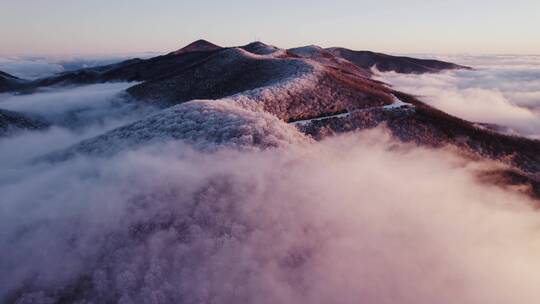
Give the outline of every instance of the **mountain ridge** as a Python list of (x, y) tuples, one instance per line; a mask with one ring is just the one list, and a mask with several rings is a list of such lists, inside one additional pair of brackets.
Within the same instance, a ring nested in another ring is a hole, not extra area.
[[(87, 84), (114, 81), (145, 81), (176, 72), (185, 67), (181, 62), (194, 62), (197, 57), (201, 60), (215, 53), (229, 49), (231, 47), (222, 47), (202, 39), (189, 44), (181, 49), (159, 56), (147, 59), (131, 59), (114, 64), (76, 70), (30, 81), (22, 80), (17, 84), (10, 82), (0, 87), (0, 92), (25, 91), (31, 91), (41, 87), (77, 84)], [(256, 55), (269, 55), (290, 56), (303, 47), (286, 50), (257, 41), (238, 47)], [(437, 65), (422, 70), (426, 72), (435, 72), (448, 69), (467, 68), (455, 64), (436, 61)], [(334, 60), (348, 61), (350, 66), (356, 65), (356, 69), (364, 70), (365, 75), (371, 74), (370, 69), (373, 65), (367, 66), (362, 62), (355, 62), (334, 54)], [(391, 58), (393, 62), (397, 62), (406, 66), (410, 65), (411, 58), (386, 55), (379, 58)], [(419, 69), (403, 68), (395, 64), (386, 69), (398, 72), (415, 72)], [(433, 60), (413, 59), (417, 62), (433, 62)], [(374, 65), (381, 66), (377, 61)], [(383, 63), (383, 67), (388, 66)]]
[[(114, 146), (114, 138), (125, 136), (127, 145), (144, 143), (148, 140), (163, 140), (167, 138), (192, 138), (181, 135), (204, 131), (192, 127), (202, 123), (198, 118), (185, 129), (182, 119), (188, 121), (202, 112), (223, 116), (213, 108), (212, 103), (224, 103), (235, 109), (239, 108), (257, 115), (271, 115), (277, 118), (272, 124), (283, 125), (274, 129), (276, 138), (288, 138), (287, 132), (296, 132), (317, 140), (336, 134), (368, 129), (383, 125), (397, 138), (403, 141), (436, 148), (452, 145), (473, 156), (500, 161), (512, 167), (513, 179), (530, 185), (535, 193), (540, 193), (540, 142), (498, 133), (478, 127), (475, 123), (460, 119), (433, 108), (414, 96), (394, 90), (385, 84), (371, 79), (370, 74), (345, 59), (339, 58), (327, 50), (314, 46), (300, 48), (277, 51), (261, 55), (252, 53), (242, 48), (224, 48), (217, 51), (186, 53), (178, 56), (177, 60), (185, 60), (184, 64), (173, 72), (155, 77), (127, 89), (128, 93), (139, 102), (148, 103), (162, 109), (162, 115), (169, 118), (162, 124), (172, 126), (168, 131), (154, 132), (159, 115), (87, 141), (83, 144), (69, 148), (71, 152), (98, 151), (105, 141)], [(237, 134), (241, 138), (251, 138), (246, 145), (258, 146), (262, 141), (260, 135), (244, 134), (239, 124), (237, 129), (222, 130), (229, 133), (220, 135), (221, 130), (210, 127), (213, 138), (221, 138), (220, 143), (225, 143), (230, 134)], [(179, 115), (170, 115), (172, 108)], [(285, 124), (295, 128), (287, 131)], [(246, 125), (247, 130), (253, 130)]]
[(403, 56), (395, 56), (369, 51), (356, 51), (344, 48), (333, 47), (331, 48), (325, 49), (335, 55), (346, 59), (360, 67), (367, 69), (375, 68), (382, 72), (386, 72), (393, 71), (399, 73), (411, 74), (436, 73), (445, 70), (449, 70), (462, 69), (469, 70), (473, 68), (453, 63), (430, 59), (420, 59)]

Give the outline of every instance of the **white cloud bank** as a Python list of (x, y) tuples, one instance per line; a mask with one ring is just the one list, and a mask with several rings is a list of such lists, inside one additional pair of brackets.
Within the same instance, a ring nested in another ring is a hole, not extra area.
[(313, 144), (250, 152), (225, 149), (209, 153), (196, 152), (179, 142), (159, 145), (120, 154), (108, 159), (76, 159), (53, 166), (45, 165), (20, 166), (17, 176), (0, 183), (2, 198), (0, 217), (0, 274), (0, 297), (17, 295), (22, 303), (54, 301), (62, 296), (96, 302), (111, 300), (123, 303), (199, 303), (203, 302), (236, 303), (533, 303), (540, 301), (537, 291), (540, 275), (534, 269), (540, 266), (540, 218), (527, 198), (476, 182), (473, 173), (487, 164), (469, 163), (448, 152), (399, 146), (379, 131), (343, 136)]
[(137, 83), (120, 82), (118, 83), (109, 83), (79, 86), (80, 87), (69, 87), (47, 88), (41, 89), (38, 93), (30, 94), (15, 95), (7, 93), (0, 95), (0, 108), (38, 117), (59, 125), (78, 125), (85, 124), (121, 113), (127, 112), (125, 108), (134, 107), (126, 102), (126, 97), (123, 91)]
[(49, 76), (64, 71), (64, 68), (59, 64), (41, 57), (22, 57), (12, 56), (10, 57), (0, 57), (0, 71), (8, 73), (20, 78), (27, 79), (34, 79)]
[(16, 136), (5, 138), (0, 138), (0, 163), (4, 164), (3, 171), (18, 171), (18, 166), (34, 157), (56, 150), (66, 148), (84, 139), (98, 135), (107, 131), (137, 120), (155, 110), (154, 108), (131, 102), (124, 92), (125, 89), (135, 84), (133, 83), (108, 83), (73, 87), (45, 88), (34, 94), (24, 95), (0, 94), (0, 109), (15, 111), (31, 117), (36, 117), (53, 124), (51, 128), (37, 132), (22, 131)]
[(378, 79), (393, 85), (397, 89), (420, 96), (422, 100), (444, 111), (462, 118), (476, 122), (498, 124), (512, 129), (523, 135), (535, 138), (540, 138), (540, 56), (452, 56), (440, 58), (475, 67), (476, 71), (455, 71), (438, 74), (408, 75), (393, 73), (378, 73)]

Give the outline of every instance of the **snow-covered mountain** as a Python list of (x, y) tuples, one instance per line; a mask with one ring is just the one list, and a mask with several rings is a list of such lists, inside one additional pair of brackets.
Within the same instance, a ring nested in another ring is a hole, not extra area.
[[(93, 83), (126, 80), (140, 82), (127, 89), (127, 93), (138, 103), (151, 105), (165, 110), (146, 119), (88, 140), (70, 149), (68, 153), (90, 151), (113, 150), (115, 145), (122, 146), (165, 138), (204, 138), (205, 120), (198, 117), (184, 129), (189, 118), (205, 112), (208, 118), (215, 110), (216, 120), (208, 119), (207, 124), (216, 123), (222, 115), (227, 120), (226, 111), (218, 110), (212, 102), (223, 104), (226, 109), (244, 109), (245, 121), (250, 121), (249, 116), (274, 117), (284, 125), (288, 123), (305, 135), (318, 139), (334, 134), (369, 128), (385, 124), (397, 138), (431, 146), (456, 145), (469, 152), (492, 159), (503, 160), (514, 167), (536, 185), (537, 179), (532, 177), (540, 170), (540, 145), (535, 141), (499, 134), (439, 111), (423, 103), (412, 95), (396, 91), (383, 83), (371, 79), (370, 67), (404, 73), (434, 72), (449, 69), (469, 68), (446, 62), (399, 57), (369, 52), (357, 52), (339, 48), (324, 49), (313, 45), (286, 50), (256, 42), (240, 47), (224, 48), (203, 40), (199, 40), (175, 52), (145, 60), (134, 59), (112, 65), (80, 70), (28, 83), (28, 88), (36, 89), (42, 86)], [(236, 138), (235, 136), (251, 136), (250, 144), (265, 143), (255, 129), (246, 126), (247, 132), (208, 128), (209, 138), (217, 138), (217, 142), (225, 142), (224, 138)], [(396, 99), (404, 102), (409, 106), (391, 107)], [(289, 137), (282, 134), (273, 134), (278, 138)], [(106, 148), (100, 147), (106, 141)]]

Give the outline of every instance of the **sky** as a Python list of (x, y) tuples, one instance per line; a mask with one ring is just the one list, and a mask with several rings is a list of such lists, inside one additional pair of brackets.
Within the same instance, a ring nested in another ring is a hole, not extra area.
[(255, 40), (259, 40), (282, 47), (291, 47), (310, 44), (317, 44), (325, 47), (338, 46), (396, 53), (485, 53), (508, 54), (540, 54), (540, 0), (490, 1), (424, 1), (420, 0), (402, 1), (383, 0), (379, 1), (345, 0), (327, 1), (310, 0), (282, 1), (259, 1), (237, 0), (223, 1), (201, 0), (196, 1), (102, 0), (85, 1), (73, 0), (0, 0), (0, 55), (27, 54), (112, 54), (146, 52), (165, 52), (177, 49), (194, 40), (203, 38), (224, 46), (240, 45)]

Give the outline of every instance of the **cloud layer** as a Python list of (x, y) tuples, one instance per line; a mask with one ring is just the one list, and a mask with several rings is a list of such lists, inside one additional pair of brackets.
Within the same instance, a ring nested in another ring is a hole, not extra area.
[(123, 90), (137, 83), (106, 83), (102, 84), (88, 85), (77, 87), (53, 88), (42, 89), (38, 93), (17, 95), (7, 94), (0, 94), (0, 108), (26, 114), (32, 116), (39, 117), (57, 125), (70, 126), (72, 127), (84, 125), (125, 113), (130, 108), (136, 106), (125, 102), (127, 98)]
[(540, 137), (540, 56), (450, 56), (437, 59), (450, 60), (475, 67), (476, 71), (455, 71), (438, 74), (412, 75), (407, 75), (392, 73), (378, 73), (378, 79), (391, 84), (397, 89), (417, 95), (423, 100), (436, 107), (459, 117), (476, 122), (498, 124), (512, 129), (519, 134), (535, 138)]
[(124, 89), (134, 84), (132, 83), (109, 83), (83, 86), (79, 87), (51, 88), (45, 89), (33, 94), (25, 95), (0, 94), (0, 109), (11, 110), (32, 117), (37, 117), (50, 123), (53, 127), (39, 132), (20, 131), (14, 136), (6, 138), (0, 138), (0, 161), (3, 165), (4, 172), (17, 171), (20, 165), (46, 153), (66, 148), (80, 141), (100, 134), (139, 119), (154, 111), (154, 108), (135, 103), (124, 93)]
[(71, 296), (78, 300), (154, 303), (182, 302), (259, 303), (351, 303), (366, 302), (389, 303), (532, 303), (540, 300), (536, 291), (540, 276), (530, 270), (540, 266), (537, 228), (540, 219), (526, 198), (478, 183), (473, 173), (490, 164), (469, 163), (448, 152), (427, 150), (398, 145), (382, 132), (378, 130), (326, 140), (320, 143), (259, 151), (220, 150), (209, 153), (198, 152), (179, 142), (151, 146), (105, 159), (79, 158), (53, 166), (41, 165), (20, 168), (18, 177), (0, 183), (3, 200), (0, 215), (0, 243), (2, 247), (0, 296), (18, 294), (22, 300), (51, 300)]

